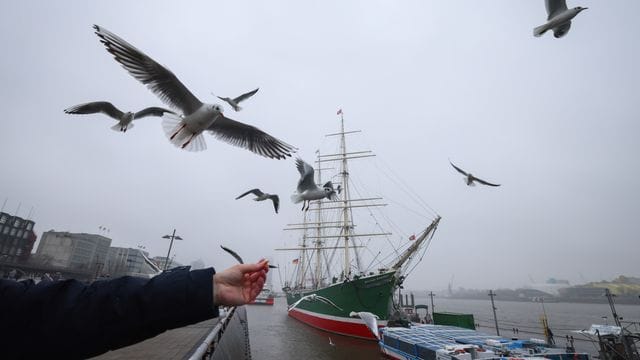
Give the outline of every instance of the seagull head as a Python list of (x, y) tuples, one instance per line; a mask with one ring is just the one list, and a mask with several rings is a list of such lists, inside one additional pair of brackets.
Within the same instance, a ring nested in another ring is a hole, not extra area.
[(573, 8), (578, 11), (576, 12), (580, 12), (584, 10), (588, 9), (588, 7), (582, 7), (578, 6), (578, 7)]
[(222, 114), (223, 113), (223, 109), (221, 105), (217, 104), (210, 104), (209, 107), (210, 111)]
[(334, 189), (328, 187), (324, 187), (325, 196), (327, 199), (334, 200), (336, 196), (336, 193)]

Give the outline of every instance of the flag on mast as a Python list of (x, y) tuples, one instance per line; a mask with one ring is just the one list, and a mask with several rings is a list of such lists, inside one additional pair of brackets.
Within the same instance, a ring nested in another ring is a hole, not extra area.
[(337, 111), (337, 115), (343, 114), (343, 112), (341, 108)]
[(297, 259), (293, 259), (292, 264), (298, 264), (299, 260), (300, 259), (295, 258)]
[(409, 239), (410, 240), (412, 241), (416, 239), (416, 238), (415, 234), (414, 234), (410, 236)]

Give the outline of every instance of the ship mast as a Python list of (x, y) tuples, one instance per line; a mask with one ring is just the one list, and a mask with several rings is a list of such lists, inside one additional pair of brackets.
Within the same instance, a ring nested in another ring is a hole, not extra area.
[[(322, 275), (322, 248), (323, 244), (322, 235), (322, 229), (321, 225), (322, 219), (322, 203), (321, 200), (318, 204), (318, 210), (316, 215), (316, 219), (317, 223), (316, 230), (317, 239), (315, 241), (316, 249), (316, 264), (314, 280), (314, 288), (319, 288), (321, 283)], [(318, 166), (317, 170), (318, 184), (322, 184), (322, 167)], [(316, 151), (317, 157), (318, 162), (320, 158), (320, 152), (319, 150)]]
[(307, 229), (308, 231), (307, 224), (307, 218), (306, 213), (303, 216), (303, 232), (301, 248), (302, 250), (299, 257), (298, 262), (298, 288), (305, 288), (305, 272), (306, 266), (305, 262), (306, 258), (306, 251)]
[[(351, 213), (353, 208), (385, 206), (388, 204), (380, 203), (371, 203), (357, 204), (357, 202), (364, 201), (380, 200), (381, 198), (350, 199), (350, 192), (348, 160), (353, 159), (371, 157), (376, 156), (369, 151), (365, 151), (347, 152), (346, 139), (346, 135), (360, 132), (360, 130), (350, 131), (345, 131), (344, 120), (344, 114), (340, 110), (341, 120), (340, 132), (326, 135), (327, 137), (334, 136), (340, 136), (338, 153), (319, 156), (318, 164), (321, 165), (322, 162), (331, 162), (340, 161), (341, 165), (340, 171), (342, 192), (341, 193), (341, 200), (331, 201), (323, 201), (330, 205), (323, 210), (335, 209), (341, 211), (341, 218), (340, 233), (336, 236), (320, 236), (323, 238), (335, 238), (344, 240), (342, 245), (336, 242), (336, 247), (342, 246), (344, 262), (342, 276), (343, 280), (351, 277), (351, 250), (356, 258), (358, 267), (358, 271), (362, 271), (359, 267), (360, 263), (356, 249), (360, 247), (355, 244), (355, 238), (365, 236), (370, 237), (374, 236), (391, 235), (391, 233), (353, 234), (354, 227)], [(318, 210), (318, 208), (313, 208), (312, 210)]]
[[(302, 242), (298, 247), (290, 248), (277, 248), (276, 251), (299, 251), (301, 256), (298, 262), (298, 288), (305, 288), (306, 269), (309, 265), (308, 262), (313, 260), (313, 256), (306, 257), (307, 251), (314, 251), (316, 255), (314, 271), (311, 277), (313, 288), (322, 288), (323, 270), (322, 260), (327, 262), (326, 266), (327, 276), (338, 275), (331, 271), (330, 260), (325, 258), (324, 250), (342, 250), (344, 255), (343, 262), (342, 281), (352, 276), (351, 261), (352, 255), (356, 257), (359, 272), (361, 272), (357, 249), (364, 246), (357, 245), (355, 240), (360, 237), (389, 236), (390, 232), (374, 233), (354, 233), (354, 228), (352, 212), (352, 208), (365, 208), (386, 206), (386, 203), (379, 203), (380, 197), (350, 199), (348, 160), (375, 156), (371, 150), (347, 152), (345, 135), (362, 132), (358, 130), (345, 132), (344, 119), (341, 115), (340, 132), (325, 135), (328, 137), (339, 136), (339, 149), (337, 153), (331, 154), (320, 154), (318, 150), (315, 170), (317, 174), (317, 183), (322, 186), (322, 170), (332, 169), (321, 166), (328, 162), (340, 162), (341, 190), (340, 200), (328, 200), (324, 199), (312, 202), (308, 211), (319, 211), (315, 218), (315, 222), (308, 220), (307, 215), (303, 215), (303, 222), (290, 224), (283, 230), (296, 231), (303, 231)], [(333, 211), (339, 211), (339, 218), (334, 221), (323, 220), (322, 212)], [(326, 246), (327, 239), (335, 239), (338, 241), (332, 246)], [(326, 234), (323, 229), (336, 229), (336, 234)], [(315, 227), (315, 231), (311, 233), (307, 231)], [(306, 243), (313, 240), (312, 244)]]
[(346, 144), (344, 128), (344, 117), (341, 111), (341, 124), (340, 145), (340, 149), (342, 157), (342, 166), (341, 171), (342, 181), (342, 185), (344, 193), (342, 202), (343, 224), (342, 232), (344, 235), (344, 268), (343, 272), (345, 280), (346, 279), (350, 278), (351, 266), (350, 268), (349, 247), (350, 221), (348, 204), (349, 194), (349, 176), (347, 164), (346, 148)]

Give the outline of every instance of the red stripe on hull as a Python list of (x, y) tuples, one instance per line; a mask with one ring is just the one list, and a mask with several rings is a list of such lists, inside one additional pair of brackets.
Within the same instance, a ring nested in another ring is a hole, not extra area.
[(371, 340), (377, 340), (373, 335), (366, 325), (357, 323), (345, 322), (313, 316), (294, 309), (288, 312), (288, 315), (302, 322), (319, 329), (334, 333)]

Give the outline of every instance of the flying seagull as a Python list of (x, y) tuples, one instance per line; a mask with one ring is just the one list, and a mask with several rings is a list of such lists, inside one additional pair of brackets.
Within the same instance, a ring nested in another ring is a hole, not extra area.
[[(225, 251), (227, 252), (235, 258), (240, 264), (244, 264), (243, 259), (234, 251), (228, 248), (221, 245), (221, 248)], [(277, 268), (277, 266), (269, 264), (268, 267), (271, 268)]]
[(373, 313), (367, 312), (355, 312), (351, 311), (349, 315), (351, 317), (358, 317), (362, 319), (365, 323), (365, 324), (376, 338), (376, 339), (380, 339), (377, 320), (379, 317)]
[(243, 94), (235, 98), (224, 97), (216, 96), (220, 99), (226, 102), (237, 112), (243, 109), (239, 106), (239, 103), (247, 99), (255, 94), (256, 94), (259, 89), (260, 88), (256, 88), (256, 89), (249, 92)]
[(283, 159), (295, 152), (296, 148), (277, 139), (253, 126), (230, 119), (224, 116), (222, 107), (217, 104), (209, 104), (203, 103), (191, 93), (173, 73), (118, 36), (99, 26), (94, 25), (95, 32), (109, 53), (113, 55), (115, 60), (136, 79), (145, 85), (163, 101), (172, 107), (181, 111), (183, 116), (166, 114), (163, 119), (163, 128), (170, 141), (177, 146), (190, 151), (201, 151), (207, 147), (202, 132), (209, 131), (220, 140), (246, 149), (265, 157), (277, 159)]
[(268, 199), (272, 200), (275, 210), (276, 213), (278, 213), (279, 205), (279, 199), (278, 195), (275, 195), (264, 193), (260, 190), (256, 188), (248, 191), (236, 197), (236, 201), (237, 200), (251, 193), (255, 195), (257, 197), (252, 200), (257, 201), (263, 201)]
[(291, 198), (294, 203), (298, 203), (303, 202), (302, 210), (308, 209), (311, 200), (317, 200), (325, 198), (330, 199), (336, 199), (336, 192), (331, 181), (324, 184), (322, 188), (318, 187), (314, 179), (314, 168), (299, 158), (296, 161), (296, 166), (300, 174), (300, 178), (297, 185), (297, 192), (292, 195)]
[(571, 26), (571, 20), (582, 11), (589, 8), (579, 6), (571, 9), (567, 9), (566, 0), (545, 0), (545, 4), (548, 16), (547, 23), (544, 24), (535, 28), (533, 32), (535, 37), (539, 37), (549, 30), (553, 30), (555, 38), (559, 38), (567, 34)]
[(148, 116), (156, 116), (160, 117), (167, 113), (175, 114), (173, 111), (158, 107), (149, 107), (136, 112), (124, 112), (115, 107), (112, 103), (104, 101), (97, 101), (76, 105), (65, 109), (64, 112), (68, 114), (86, 114), (103, 113), (119, 121), (117, 122), (119, 123), (111, 127), (112, 130), (125, 132), (129, 129), (134, 127), (133, 120), (139, 119)]
[(337, 309), (341, 311), (343, 311), (343, 309), (337, 306), (337, 305), (327, 298), (316, 294), (312, 294), (304, 296), (290, 306), (288, 307), (288, 311), (290, 311), (296, 307), (303, 301), (320, 301)]
[(475, 186), (475, 182), (478, 182), (485, 185), (493, 186), (495, 187), (500, 186), (500, 184), (496, 184), (490, 183), (476, 177), (469, 173), (468, 173), (456, 166), (450, 161), (450, 163), (457, 171), (465, 176), (465, 181), (468, 186)]
[(225, 251), (227, 252), (235, 258), (240, 264), (244, 264), (243, 259), (234, 251), (228, 248), (221, 245), (221, 248)]

